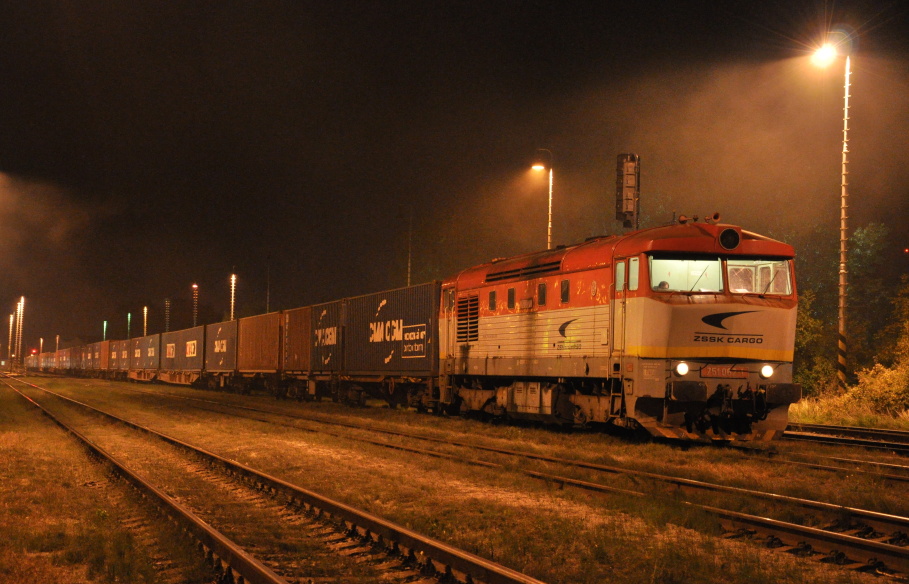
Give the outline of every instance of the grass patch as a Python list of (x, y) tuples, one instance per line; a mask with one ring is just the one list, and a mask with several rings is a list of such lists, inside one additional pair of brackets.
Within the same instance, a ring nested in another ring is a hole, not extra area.
[[(87, 401), (111, 403), (111, 409), (130, 409), (128, 417), (378, 515), (555, 584), (607, 582), (806, 582), (870, 582), (873, 578), (851, 574), (761, 549), (758, 545), (729, 541), (719, 537), (716, 519), (651, 498), (603, 497), (540, 482), (518, 474), (516, 462), (501, 470), (480, 468), (359, 443), (351, 440), (171, 405), (169, 400), (118, 390), (118, 384), (102, 383), (92, 390), (89, 383), (72, 385)], [(876, 485), (874, 494), (861, 494), (867, 482), (853, 477), (831, 480), (830, 474), (798, 469), (720, 449), (694, 448), (686, 451), (663, 444), (627, 442), (602, 434), (552, 432), (531, 427), (493, 426), (463, 419), (422, 416), (398, 410), (352, 409), (329, 403), (299, 404), (258, 397), (229, 396), (165, 386), (162, 391), (282, 408), (390, 429), (414, 430), (452, 441), (461, 440), (734, 484), (764, 490), (783, 490), (796, 495), (843, 497), (845, 505), (862, 496), (880, 505), (899, 497)], [(666, 491), (665, 487), (646, 481), (570, 470), (571, 476), (634, 488)], [(424, 442), (410, 440), (412, 446), (427, 447)]]

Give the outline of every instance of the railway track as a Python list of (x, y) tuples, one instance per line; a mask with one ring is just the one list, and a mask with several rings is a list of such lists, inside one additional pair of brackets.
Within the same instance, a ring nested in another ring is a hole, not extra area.
[[(166, 396), (231, 409), (227, 411), (196, 405), (201, 409), (268, 423), (287, 425), (297, 429), (331, 435), (421, 455), (437, 457), (504, 470), (505, 465), (441, 452), (326, 430), (326, 425), (384, 434), (411, 441), (418, 440), (485, 451), (500, 455), (534, 460), (608, 474), (632, 477), (636, 481), (649, 481), (671, 486), (686, 493), (697, 492), (759, 499), (774, 505), (783, 504), (827, 517), (826, 529), (818, 529), (732, 511), (687, 500), (685, 505), (717, 517), (726, 527), (730, 537), (763, 537), (768, 544), (796, 554), (817, 556), (822, 560), (858, 569), (884, 571), (888, 568), (909, 573), (909, 538), (905, 535), (909, 530), (909, 518), (765, 492), (610, 466), (557, 458), (448, 440), (441, 440), (420, 434), (383, 430), (363, 425), (328, 421), (320, 417), (312, 417), (260, 408), (167, 394)], [(617, 493), (638, 497), (654, 497), (654, 492), (619, 488), (615, 486), (530, 470), (521, 470), (528, 476), (562, 486), (570, 486), (600, 493)], [(276, 417), (318, 423), (322, 428), (307, 428), (295, 423), (279, 422)]]
[[(196, 462), (184, 463), (201, 482), (195, 488), (220, 485), (220, 491), (243, 492), (242, 497), (255, 504), (239, 515), (264, 506), (261, 499), (268, 497), (273, 512), (290, 519), (298, 531), (305, 525), (310, 531), (321, 532), (320, 537), (340, 557), (357, 557), (359, 564), (369, 564), (366, 575), (359, 578), (342, 577), (343, 581), (433, 582), (440, 579), (497, 584), (541, 584), (538, 580), (331, 499), (137, 424), (91, 406), (24, 381), (18, 381), (73, 406), (113, 421), (133, 431), (138, 430), (180, 450), (191, 453), (193, 458), (206, 461), (203, 467)], [(306, 581), (294, 567), (305, 562), (288, 554), (286, 540), (276, 548), (268, 548), (260, 538), (253, 542), (257, 552), (255, 557), (204, 521), (190, 509), (113, 458), (109, 453), (33, 399), (4, 381), (8, 385), (83, 442), (95, 455), (111, 462), (123, 476), (144, 493), (166, 507), (205, 547), (206, 551), (230, 578), (242, 577), (246, 582), (275, 584), (283, 582)]]
[(867, 428), (844, 426), (809, 424), (790, 424), (783, 435), (783, 439), (806, 441), (824, 444), (842, 445), (889, 451), (901, 455), (909, 455), (909, 432), (897, 430)]

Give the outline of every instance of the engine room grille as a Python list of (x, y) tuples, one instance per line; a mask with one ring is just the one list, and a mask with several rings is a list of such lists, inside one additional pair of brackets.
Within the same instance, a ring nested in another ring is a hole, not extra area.
[(551, 262), (495, 272), (488, 273), (484, 281), (491, 282), (517, 278), (526, 278), (536, 275), (558, 271), (561, 266), (561, 260)]
[(479, 294), (473, 294), (458, 298), (457, 307), (457, 343), (464, 343), (478, 340), (479, 308)]

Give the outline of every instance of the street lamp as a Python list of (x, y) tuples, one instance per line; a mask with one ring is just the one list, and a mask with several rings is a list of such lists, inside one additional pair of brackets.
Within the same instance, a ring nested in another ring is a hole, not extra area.
[(544, 152), (548, 154), (548, 164), (541, 160), (536, 161), (532, 166), (532, 170), (540, 171), (548, 169), (549, 186), (548, 207), (547, 242), (547, 249), (552, 249), (552, 207), (553, 185), (553, 153), (548, 149), (538, 149), (537, 153)]
[[(838, 383), (841, 388), (846, 389), (846, 312), (847, 290), (847, 233), (848, 185), (847, 181), (849, 112), (850, 82), (851, 71), (850, 56), (846, 54), (845, 65), (843, 135), (841, 174), (840, 242), (839, 267), (838, 331), (838, 354), (837, 371)], [(833, 44), (827, 43), (815, 52), (812, 59), (815, 65), (825, 67), (833, 63), (838, 55), (837, 49)]]
[(236, 288), (237, 278), (236, 274), (232, 274), (230, 278), (230, 321), (234, 321), (235, 309), (235, 302)]
[(198, 309), (199, 287), (196, 283), (192, 284), (193, 298), (193, 327), (197, 327), (198, 315)]

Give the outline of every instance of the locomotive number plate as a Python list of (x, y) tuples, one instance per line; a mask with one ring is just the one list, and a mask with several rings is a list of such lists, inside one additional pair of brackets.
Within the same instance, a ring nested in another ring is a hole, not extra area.
[(700, 376), (706, 378), (748, 378), (748, 372), (744, 370), (736, 369), (731, 365), (706, 365), (700, 369)]

